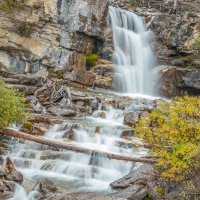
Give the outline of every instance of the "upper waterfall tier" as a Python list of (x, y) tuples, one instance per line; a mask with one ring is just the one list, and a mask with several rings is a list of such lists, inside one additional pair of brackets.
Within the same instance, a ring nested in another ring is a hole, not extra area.
[(113, 61), (116, 71), (116, 82), (118, 86), (123, 92), (130, 93), (136, 93), (152, 95), (154, 93), (152, 85), (152, 75), (151, 71), (155, 66), (155, 60), (153, 52), (150, 45), (153, 35), (151, 31), (146, 31), (144, 20), (140, 17), (133, 13), (114, 8), (115, 7), (109, 7), (109, 13), (113, 29), (114, 50)]

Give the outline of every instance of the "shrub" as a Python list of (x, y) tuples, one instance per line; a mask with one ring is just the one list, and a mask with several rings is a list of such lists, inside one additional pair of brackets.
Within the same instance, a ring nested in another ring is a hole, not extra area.
[(185, 13), (186, 12), (190, 10), (190, 6), (188, 5), (184, 5), (182, 9)]
[(87, 54), (86, 61), (87, 65), (91, 67), (95, 65), (95, 63), (99, 58), (100, 57), (96, 54), (89, 54), (88, 56)]
[(161, 173), (164, 178), (175, 181), (180, 181), (188, 177), (192, 177), (198, 174), (199, 176), (200, 164), (199, 166), (200, 160), (200, 97), (190, 97), (186, 96), (182, 98), (178, 97), (173, 99), (169, 102), (162, 103), (156, 110), (151, 113), (149, 119), (141, 119), (136, 126), (135, 131), (136, 135), (144, 138), (155, 145), (151, 151), (152, 155), (160, 156), (156, 165), (156, 167)]
[(12, 13), (17, 9), (21, 9), (19, 8), (23, 7), (24, 4), (22, 0), (18, 1), (12, 0), (4, 0), (4, 1), (0, 3), (0, 10), (3, 10), (7, 12)]
[(19, 23), (21, 24), (16, 24), (14, 32), (17, 34), (18, 34), (23, 37), (29, 37), (32, 32), (33, 28), (35, 24), (34, 23), (24, 22)]
[(15, 89), (9, 89), (5, 88), (5, 85), (3, 81), (1, 79), (0, 82), (0, 129), (1, 129), (8, 126), (10, 124), (15, 123), (19, 123), (23, 122), (26, 118), (26, 115), (24, 111), (24, 103), (25, 99), (21, 93), (20, 93)]

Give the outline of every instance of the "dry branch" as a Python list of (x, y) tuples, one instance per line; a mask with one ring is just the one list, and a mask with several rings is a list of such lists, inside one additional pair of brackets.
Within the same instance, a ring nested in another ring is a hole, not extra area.
[(38, 136), (31, 135), (26, 133), (10, 129), (6, 129), (2, 131), (1, 134), (18, 138), (36, 142), (39, 143), (57, 148), (58, 149), (64, 149), (72, 151), (74, 151), (77, 153), (82, 153), (90, 155), (96, 155), (100, 157), (104, 157), (110, 159), (120, 160), (125, 161), (138, 162), (145, 163), (149, 163), (153, 164), (157, 162), (156, 160), (150, 159), (140, 158), (136, 158), (125, 156), (113, 154), (101, 151), (96, 150), (92, 150), (85, 148), (75, 146), (67, 144), (63, 142), (60, 142), (51, 140)]

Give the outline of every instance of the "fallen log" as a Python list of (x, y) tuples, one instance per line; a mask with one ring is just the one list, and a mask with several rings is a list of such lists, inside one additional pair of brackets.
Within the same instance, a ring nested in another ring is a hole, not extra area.
[(153, 159), (137, 158), (120, 155), (113, 154), (101, 151), (84, 148), (67, 144), (63, 142), (56, 141), (48, 139), (38, 136), (31, 135), (23, 132), (18, 131), (11, 129), (4, 129), (0, 134), (1, 134), (18, 138), (36, 142), (42, 144), (54, 147), (58, 149), (65, 149), (70, 151), (74, 151), (77, 153), (82, 153), (90, 155), (96, 155), (101, 157), (105, 157), (105, 158), (118, 160), (135, 162), (148, 163), (155, 164), (157, 161)]

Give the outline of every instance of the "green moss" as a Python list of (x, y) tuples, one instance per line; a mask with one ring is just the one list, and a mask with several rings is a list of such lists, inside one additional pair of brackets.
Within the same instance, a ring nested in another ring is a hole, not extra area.
[(58, 72), (57, 75), (56, 79), (57, 78), (58, 79), (62, 79), (64, 74), (63, 72)]
[(189, 5), (184, 5), (182, 9), (182, 11), (186, 11), (185, 12), (190, 10), (190, 9)]
[(89, 106), (89, 102), (85, 101), (83, 104), (83, 106)]
[(24, 107), (27, 108), (31, 108), (33, 107), (29, 104), (24, 104)]
[(146, 197), (141, 200), (152, 200), (152, 198), (148, 196), (146, 196)]
[(13, 13), (16, 9), (19, 9), (23, 7), (24, 5), (23, 1), (22, 0), (18, 1), (12, 0), (4, 0), (4, 1), (0, 3), (0, 10), (3, 10), (9, 13)]
[(96, 54), (89, 54), (88, 56), (87, 54), (86, 61), (87, 65), (91, 67), (95, 65), (95, 63), (99, 58), (100, 57)]
[(167, 32), (171, 32), (172, 30), (172, 28), (170, 26), (167, 30), (169, 31)]
[(43, 103), (47, 101), (47, 98), (44, 96), (40, 97), (39, 96), (39, 100), (42, 104)]
[(164, 195), (165, 193), (165, 189), (161, 187), (159, 187), (158, 189), (157, 187), (157, 192), (160, 194)]
[(23, 125), (27, 127), (27, 129), (31, 130), (33, 126), (34, 125), (30, 122), (25, 122)]
[(32, 32), (35, 25), (34, 23), (25, 22), (21, 22), (21, 23), (15, 25), (15, 30), (13, 31), (17, 34), (18, 34), (23, 37), (29, 37)]

